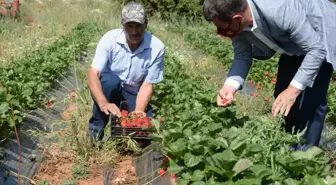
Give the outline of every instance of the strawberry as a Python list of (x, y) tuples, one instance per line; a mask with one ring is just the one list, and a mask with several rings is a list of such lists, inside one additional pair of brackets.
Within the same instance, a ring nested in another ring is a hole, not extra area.
[(173, 179), (174, 179), (176, 175), (174, 174), (170, 174), (170, 178)]
[(128, 111), (124, 110), (122, 110), (121, 113), (122, 117), (127, 117), (128, 115)]
[(159, 172), (160, 176), (163, 176), (164, 175), (166, 171), (163, 169), (162, 168)]
[(163, 163), (168, 163), (169, 161), (169, 157), (165, 157), (167, 158), (164, 158)]
[(121, 124), (122, 127), (126, 127), (127, 125), (124, 119)]

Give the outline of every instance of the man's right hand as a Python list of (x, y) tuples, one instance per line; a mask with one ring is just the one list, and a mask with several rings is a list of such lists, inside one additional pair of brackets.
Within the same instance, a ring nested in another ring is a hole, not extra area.
[(110, 113), (115, 115), (119, 117), (121, 116), (121, 114), (120, 110), (116, 105), (112, 103), (107, 102), (105, 103), (101, 103), (103, 104), (99, 105), (101, 111), (108, 115), (110, 114)]
[(225, 107), (229, 106), (233, 103), (234, 97), (234, 95), (237, 90), (233, 86), (225, 84), (220, 90), (217, 96), (217, 105), (221, 107)]

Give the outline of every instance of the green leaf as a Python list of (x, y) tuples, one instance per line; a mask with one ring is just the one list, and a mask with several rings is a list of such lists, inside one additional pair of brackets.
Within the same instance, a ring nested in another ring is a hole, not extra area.
[(6, 113), (9, 109), (10, 107), (8, 103), (4, 102), (3, 101), (0, 105), (0, 114), (2, 114)]
[(306, 152), (299, 150), (297, 151), (296, 151), (292, 153), (291, 154), (291, 155), (294, 160), (307, 159), (308, 159), (308, 154)]
[(191, 129), (185, 129), (183, 132), (184, 135), (190, 138), (191, 137), (192, 137), (194, 133), (193, 132)]
[(261, 183), (260, 179), (242, 179), (237, 181), (233, 184), (238, 185), (260, 185)]
[(224, 185), (224, 183), (221, 183), (216, 181), (212, 178), (211, 178), (207, 181), (207, 185)]
[(228, 142), (226, 139), (222, 138), (217, 138), (216, 140), (215, 138), (215, 142), (214, 140), (215, 144), (217, 144), (219, 146), (223, 147), (225, 149), (229, 147)]
[(28, 88), (26, 89), (22, 92), (22, 94), (23, 96), (28, 97), (32, 95), (33, 91), (33, 89), (32, 88)]
[(267, 169), (266, 166), (262, 165), (255, 165), (250, 168), (250, 169), (255, 175), (257, 177), (261, 179), (267, 178), (267, 177), (272, 175), (272, 171)]
[(287, 178), (289, 179), (285, 179), (284, 182), (285, 185), (300, 185), (300, 182), (297, 181), (291, 178)]
[(335, 185), (336, 183), (336, 177), (331, 178), (333, 177), (327, 177), (328, 183), (328, 185)]
[(170, 166), (168, 170), (170, 174), (176, 174), (181, 172), (184, 168), (179, 166), (180, 165), (177, 165), (175, 161), (171, 159), (169, 161), (169, 166)]
[(187, 167), (193, 167), (199, 164), (202, 160), (202, 156), (197, 156), (193, 155), (190, 153), (186, 153), (184, 156), (184, 162)]
[(223, 128), (222, 124), (218, 123), (210, 123), (208, 126), (209, 130), (213, 132), (214, 131), (219, 130)]
[(196, 181), (198, 182), (194, 182), (190, 185), (206, 185), (205, 182), (201, 181)]
[(326, 185), (321, 178), (317, 177), (317, 175), (313, 175), (313, 176), (308, 175), (306, 176), (305, 177), (305, 182), (310, 185)]
[(313, 159), (317, 156), (321, 154), (323, 154), (323, 150), (315, 146), (312, 147), (311, 147), (306, 151), (307, 153), (307, 155), (309, 159)]
[(191, 180), (194, 182), (201, 181), (204, 177), (204, 172), (203, 172), (199, 170), (195, 170), (192, 175)]
[(230, 145), (230, 147), (232, 150), (233, 151), (237, 154), (237, 153), (240, 154), (245, 150), (246, 146), (247, 146), (246, 141), (241, 141), (237, 139), (235, 139)]
[(227, 172), (214, 166), (212, 166), (206, 165), (207, 172), (208, 171), (212, 171), (222, 176), (222, 174), (223, 176), (225, 172)]
[(191, 180), (183, 179), (179, 179), (178, 182), (179, 185), (189, 185), (190, 181)]
[(181, 174), (183, 175), (181, 175), (183, 179), (185, 179), (190, 180), (191, 178), (191, 174), (188, 172), (184, 173)]
[(237, 162), (237, 158), (231, 150), (227, 149), (226, 150), (220, 153), (217, 153), (213, 155), (208, 157), (205, 159), (206, 163), (208, 163), (209, 166), (214, 166), (224, 171), (231, 171), (236, 163)]
[(186, 139), (181, 138), (179, 139), (175, 142), (170, 144), (170, 148), (173, 153), (178, 153), (184, 151), (186, 148), (186, 144), (187, 144), (185, 140)]
[(260, 145), (258, 144), (250, 144), (252, 145), (248, 145), (246, 149), (248, 153), (249, 152), (250, 154), (254, 154), (257, 153), (262, 152), (264, 148)]
[(233, 169), (233, 171), (235, 171), (234, 177), (235, 176), (240, 173), (244, 171), (253, 166), (253, 162), (248, 159), (240, 159), (235, 165)]

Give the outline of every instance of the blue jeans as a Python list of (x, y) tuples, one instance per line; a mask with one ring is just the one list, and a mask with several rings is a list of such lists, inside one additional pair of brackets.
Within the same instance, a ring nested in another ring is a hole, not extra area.
[[(305, 151), (309, 148), (313, 146), (318, 146), (319, 144), (328, 108), (327, 103), (326, 97), (328, 90), (329, 84), (332, 76), (333, 70), (332, 65), (324, 61), (318, 73), (313, 86), (311, 88), (307, 87), (298, 97), (296, 101), (288, 115), (285, 119), (285, 123), (284, 127), (286, 131), (292, 133), (292, 130), (294, 130), (294, 134), (305, 129), (307, 127), (304, 137), (306, 141), (305, 144), (296, 144), (293, 149), (296, 150), (301, 150)], [(304, 58), (304, 56), (290, 56), (284, 54), (280, 56), (279, 64), (277, 81), (275, 89), (274, 96), (276, 97), (283, 91), (287, 88), (291, 81), (294, 77)]]
[[(103, 92), (105, 96), (109, 102), (114, 104), (119, 107), (121, 101), (127, 101), (129, 105), (129, 113), (135, 110), (136, 103), (137, 93), (125, 91), (121, 86), (121, 81), (118, 76), (111, 73), (103, 73), (100, 78), (101, 83)], [(104, 129), (107, 124), (109, 120), (109, 115), (107, 115), (101, 111), (97, 103), (94, 100), (93, 109), (93, 114), (89, 121), (89, 133), (93, 140), (102, 140), (104, 135)], [(151, 105), (148, 105), (146, 111), (148, 117), (152, 117), (153, 109)]]

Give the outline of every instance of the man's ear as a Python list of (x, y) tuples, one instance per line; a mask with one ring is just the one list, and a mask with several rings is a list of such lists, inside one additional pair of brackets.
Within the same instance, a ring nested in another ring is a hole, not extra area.
[(243, 18), (242, 15), (236, 14), (232, 17), (232, 20), (237, 20), (242, 21)]

